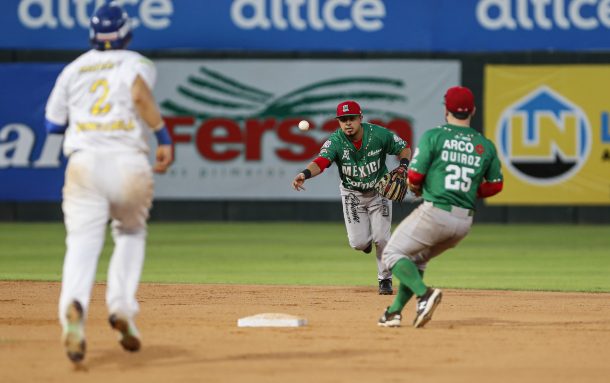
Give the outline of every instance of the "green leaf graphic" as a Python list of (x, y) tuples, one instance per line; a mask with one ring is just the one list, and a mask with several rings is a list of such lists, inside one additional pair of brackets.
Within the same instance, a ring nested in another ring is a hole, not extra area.
[(207, 75), (212, 78), (217, 80), (223, 83), (234, 87), (239, 90), (246, 92), (250, 92), (255, 94), (267, 98), (265, 99), (272, 98), (273, 94), (264, 91), (241, 83), (233, 79), (231, 79), (223, 75), (208, 69), (204, 67), (200, 67), (200, 72)]
[(262, 104), (264, 104), (268, 97), (258, 96), (251, 95), (246, 93), (232, 90), (227, 87), (223, 87), (215, 84), (209, 81), (193, 76), (189, 76), (187, 80), (189, 84), (199, 88), (206, 89), (210, 89), (223, 94), (237, 98), (240, 98), (245, 100), (252, 101)]
[[(184, 85), (178, 85), (176, 89), (177, 93), (192, 104), (198, 104), (204, 107), (220, 107), (235, 110), (224, 114), (205, 112), (196, 108), (184, 106), (179, 100), (165, 100), (160, 104), (163, 109), (172, 115), (190, 115), (202, 119), (214, 117), (241, 120), (252, 118), (266, 118), (270, 117), (281, 118), (300, 116), (301, 117), (329, 117), (335, 115), (335, 109), (326, 105), (330, 102), (337, 102), (348, 99), (358, 100), (364, 107), (364, 114), (388, 118), (412, 120), (411, 118), (389, 108), (394, 103), (404, 103), (407, 99), (404, 93), (405, 85), (402, 80), (384, 77), (362, 76), (355, 76), (315, 82), (278, 96), (266, 91), (243, 83), (205, 67), (200, 67), (199, 71), (205, 78), (195, 75), (187, 76), (186, 81), (194, 90)], [(383, 101), (388, 103), (388, 110), (366, 108), (368, 101)]]
[(299, 88), (283, 96), (283, 98), (288, 99), (296, 95), (300, 95), (311, 90), (317, 90), (329, 87), (336, 87), (340, 85), (346, 85), (353, 84), (364, 85), (368, 84), (393, 86), (399, 88), (403, 88), (403, 82), (400, 80), (396, 80), (387, 78), (373, 77), (353, 77), (351, 78), (346, 78), (317, 82), (307, 86)]
[(182, 86), (178, 86), (177, 91), (188, 98), (192, 99), (204, 104), (229, 108), (254, 109), (258, 107), (250, 104), (237, 103), (224, 101), (206, 96), (192, 91)]

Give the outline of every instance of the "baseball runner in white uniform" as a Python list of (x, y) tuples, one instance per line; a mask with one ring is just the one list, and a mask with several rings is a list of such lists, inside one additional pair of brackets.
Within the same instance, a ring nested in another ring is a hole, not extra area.
[(106, 299), (110, 324), (120, 335), (120, 344), (128, 351), (140, 350), (140, 337), (133, 320), (138, 311), (136, 295), (144, 260), (147, 230), (146, 223), (153, 196), (152, 170), (148, 160), (147, 130), (154, 130), (158, 143), (154, 171), (164, 173), (173, 160), (171, 140), (151, 91), (156, 79), (156, 71), (152, 62), (136, 52), (124, 50), (131, 38), (131, 24), (127, 15), (118, 4), (111, 2), (100, 7), (91, 19), (91, 40), (93, 48), (66, 66), (58, 78), (49, 98), (46, 109), (46, 126), (49, 133), (65, 133), (64, 154), (69, 158), (63, 192), (63, 210), (67, 236), (58, 316), (63, 329), (63, 338), (68, 356), (75, 363), (82, 361), (85, 354), (84, 324), (86, 319), (99, 256), (103, 246), (107, 224), (110, 219), (115, 246), (108, 269)]

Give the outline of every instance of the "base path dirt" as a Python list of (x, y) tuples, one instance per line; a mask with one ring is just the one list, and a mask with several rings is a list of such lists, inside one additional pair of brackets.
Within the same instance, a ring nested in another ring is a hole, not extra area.
[[(384, 308), (390, 304), (392, 297), (377, 295), (374, 287), (205, 285), (143, 284), (138, 293), (142, 311), (136, 320), (143, 336), (143, 349), (137, 353), (127, 353), (120, 348), (115, 334), (107, 324), (103, 283), (95, 286), (86, 330), (88, 347), (84, 368), (75, 370), (64, 354), (56, 312), (60, 284), (39, 282), (0, 282), (0, 382), (104, 382), (233, 382), (246, 383), (269, 382), (295, 383), (300, 382), (418, 382), (610, 382), (610, 294), (484, 291), (447, 289), (432, 321), (423, 329), (411, 328), (415, 305), (411, 301), (404, 310), (403, 328), (379, 328), (376, 323)], [(300, 328), (237, 328), (237, 319), (260, 313), (284, 313), (305, 317), (309, 324)]]

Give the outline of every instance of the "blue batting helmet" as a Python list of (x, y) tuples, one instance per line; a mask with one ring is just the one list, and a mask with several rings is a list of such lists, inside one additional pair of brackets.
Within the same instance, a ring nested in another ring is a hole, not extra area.
[(123, 9), (117, 2), (111, 1), (97, 9), (91, 19), (90, 24), (90, 41), (93, 47), (99, 50), (120, 49), (125, 48), (132, 38), (131, 23), (127, 13)]

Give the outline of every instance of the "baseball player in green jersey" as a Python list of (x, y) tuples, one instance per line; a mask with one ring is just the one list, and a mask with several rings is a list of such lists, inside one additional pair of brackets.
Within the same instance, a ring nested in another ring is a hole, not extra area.
[(413, 325), (417, 328), (423, 327), (431, 318), (442, 297), (441, 289), (428, 287), (423, 281), (423, 272), (430, 259), (455, 246), (467, 235), (472, 225), (476, 198), (485, 198), (499, 193), (503, 186), (503, 177), (495, 146), (492, 142), (470, 127), (471, 119), (475, 112), (474, 97), (471, 91), (464, 87), (452, 87), (445, 93), (445, 108), (446, 124), (427, 131), (422, 135), (408, 170), (408, 187), (417, 195), (423, 195), (424, 202), (407, 217), (395, 230), (383, 253), (383, 260), (400, 282), (395, 300), (385, 311), (378, 322), (378, 326), (395, 327), (400, 325), (402, 310), (414, 293), (417, 297), (416, 315)]
[(340, 126), (322, 146), (318, 157), (308, 164), (306, 168), (294, 178), (292, 185), (295, 190), (304, 190), (303, 185), (306, 179), (317, 176), (333, 163), (337, 164), (341, 181), (340, 190), (343, 206), (344, 218), (350, 247), (370, 254), (374, 242), (376, 248), (379, 294), (392, 295), (392, 273), (382, 261), (381, 256), (390, 236), (392, 210), (391, 201), (379, 195), (374, 186), (388, 171), (385, 163), (387, 155), (397, 155), (400, 161), (400, 165), (406, 173), (411, 152), (407, 143), (395, 134), (380, 126), (362, 122), (363, 117), (360, 106), (354, 101), (346, 101), (338, 104), (336, 116)]

